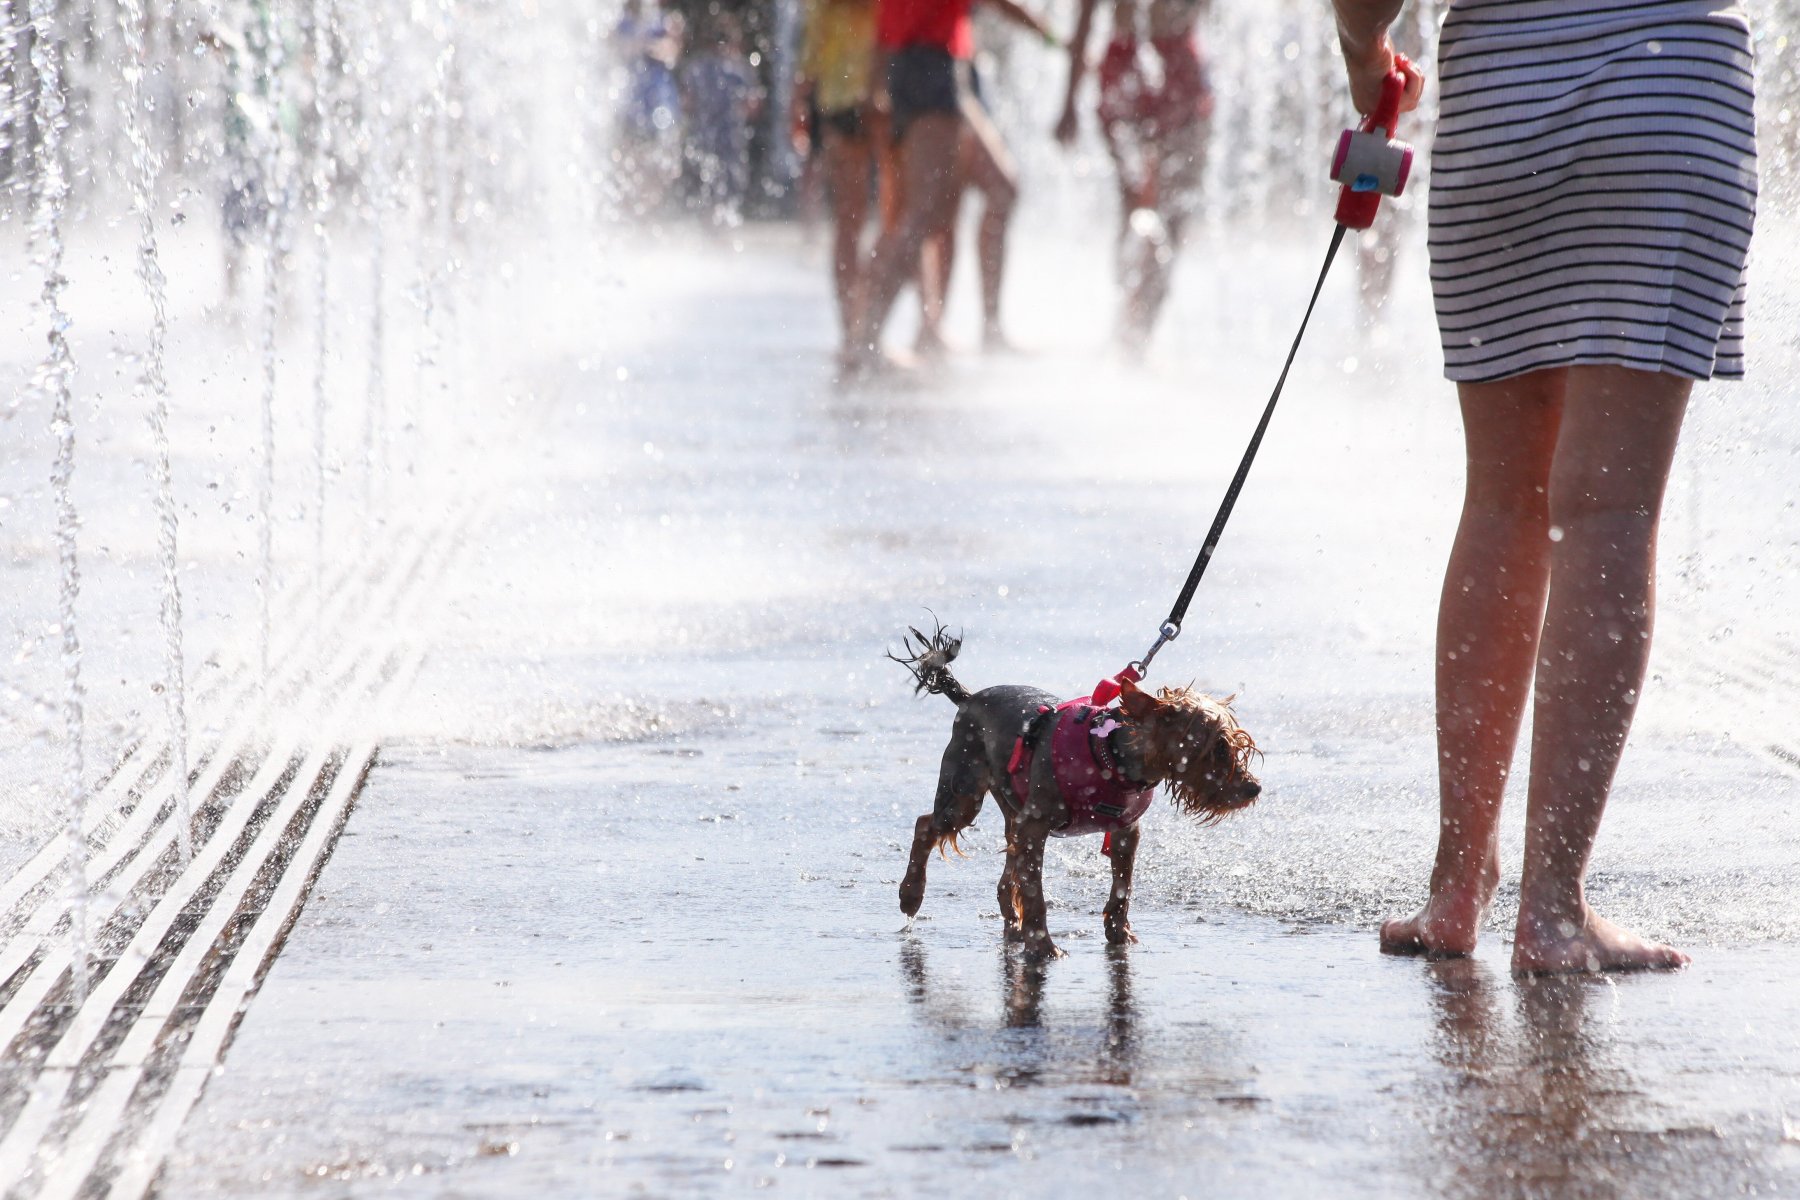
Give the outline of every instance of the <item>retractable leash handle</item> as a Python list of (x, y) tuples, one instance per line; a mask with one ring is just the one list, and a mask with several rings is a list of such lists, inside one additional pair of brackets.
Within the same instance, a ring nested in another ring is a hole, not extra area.
[(1413, 165), (1414, 147), (1394, 138), (1406, 86), (1406, 76), (1401, 68), (1407, 61), (1397, 56), (1396, 68), (1384, 79), (1381, 99), (1357, 131), (1345, 130), (1340, 139), (1332, 162), (1331, 179), (1343, 185), (1335, 215), (1337, 222), (1348, 229), (1365, 230), (1373, 225), (1383, 195), (1398, 196), (1403, 193)]
[(1092, 703), (1104, 707), (1119, 697), (1125, 683), (1137, 684), (1145, 680), (1151, 660), (1164, 645), (1178, 637), (1189, 605), (1217, 545), (1265, 433), (1326, 278), (1347, 229), (1366, 230), (1374, 224), (1382, 196), (1403, 194), (1413, 164), (1414, 148), (1394, 138), (1406, 87), (1408, 61), (1397, 54), (1395, 69), (1386, 77), (1378, 104), (1358, 130), (1343, 132), (1332, 162), (1331, 178), (1343, 185), (1335, 216), (1337, 223), (1321, 271), (1280, 376), (1196, 560), (1171, 611), (1148, 650), (1113, 677), (1101, 680), (1091, 694)]

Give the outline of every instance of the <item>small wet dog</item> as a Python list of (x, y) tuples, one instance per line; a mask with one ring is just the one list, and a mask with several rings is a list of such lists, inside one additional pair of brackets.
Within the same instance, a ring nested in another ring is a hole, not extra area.
[(912, 628), (903, 655), (888, 655), (913, 673), (917, 691), (943, 695), (957, 705), (951, 738), (943, 756), (933, 810), (917, 819), (907, 869), (899, 890), (900, 909), (911, 918), (923, 904), (929, 853), (959, 848), (958, 835), (974, 821), (987, 795), (992, 794), (1006, 818), (1006, 858), (997, 898), (1008, 938), (1021, 938), (1029, 954), (1059, 958), (1047, 928), (1042, 869), (1046, 838), (1102, 832), (1112, 864), (1112, 888), (1104, 910), (1106, 940), (1114, 944), (1136, 942), (1128, 921), (1133, 866), (1139, 838), (1137, 822), (1148, 808), (1157, 785), (1165, 785), (1178, 809), (1207, 824), (1251, 804), (1262, 790), (1249, 765), (1259, 753), (1251, 736), (1239, 726), (1228, 704), (1184, 688), (1163, 688), (1153, 697), (1122, 676), (1118, 708), (1095, 707), (1087, 697), (1065, 703), (1040, 689), (1006, 684), (970, 694), (948, 670), (962, 643), (938, 626), (930, 636)]

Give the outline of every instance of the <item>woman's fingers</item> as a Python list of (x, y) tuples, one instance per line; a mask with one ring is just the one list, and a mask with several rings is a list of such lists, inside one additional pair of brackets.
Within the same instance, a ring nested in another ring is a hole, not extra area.
[(1395, 55), (1395, 65), (1402, 73), (1406, 80), (1400, 109), (1403, 113), (1413, 111), (1419, 104), (1422, 96), (1425, 80), (1423, 70), (1403, 55)]
[(1405, 80), (1400, 109), (1404, 113), (1416, 108), (1422, 95), (1424, 84), (1424, 72), (1403, 55), (1398, 54), (1385, 34), (1370, 48), (1369, 54), (1353, 60), (1346, 55), (1346, 62), (1353, 102), (1358, 112), (1367, 115), (1379, 105), (1388, 76), (1398, 70)]

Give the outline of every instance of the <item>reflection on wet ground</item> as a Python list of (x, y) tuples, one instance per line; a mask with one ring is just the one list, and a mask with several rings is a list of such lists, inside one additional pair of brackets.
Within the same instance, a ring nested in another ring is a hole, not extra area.
[[(1130, 952), (1111, 945), (1106, 946), (1107, 996), (1096, 1040), (1066, 1046), (1046, 1034), (1043, 1018), (1044, 989), (1052, 964), (1031, 961), (1012, 946), (1002, 946), (998, 953), (998, 993), (1002, 998), (1002, 1019), (991, 1037), (958, 994), (934, 991), (926, 968), (927, 952), (924, 941), (909, 931), (903, 938), (898, 957), (909, 995), (923, 1018), (943, 1034), (948, 1058), (975, 1056), (998, 1088), (1089, 1083), (1127, 1089), (1133, 1086), (1137, 1014), (1132, 1001)], [(1070, 1124), (1096, 1124), (1119, 1118), (1097, 1115), (1089, 1117), (1070, 1116)], [(975, 1070), (972, 1064), (956, 1069)]]
[[(164, 1194), (302, 1194), (323, 1173), (352, 1195), (384, 1190), (402, 1176), (419, 1195), (700, 1195), (762, 1186), (823, 1196), (1040, 1195), (1123, 1188), (1127, 1194), (1675, 1197), (1800, 1187), (1800, 1149), (1784, 1114), (1800, 1110), (1800, 957), (1791, 946), (1712, 948), (1692, 972), (1601, 981), (1514, 981), (1500, 945), (1465, 963), (1382, 957), (1370, 932), (1156, 904), (1133, 914), (1143, 944), (1121, 952), (1098, 937), (1098, 909), (1053, 868), (1051, 929), (1070, 957), (1038, 967), (1006, 948), (988, 903), (999, 858), (990, 848), (939, 868), (922, 917), (905, 931), (893, 899), (903, 854), (884, 795), (903, 785), (917, 764), (874, 761), (853, 795), (834, 769), (775, 764), (761, 747), (779, 726), (760, 717), (673, 757), (646, 743), (507, 755), (477, 750), (398, 753), (387, 763), (188, 1131)], [(734, 791), (740, 780), (778, 774), (781, 782)]]
[[(1703, 1048), (1676, 1043), (1659, 1048), (1674, 1061), (1645, 1062), (1640, 1043), (1621, 1029), (1622, 989), (1641, 981), (1569, 978), (1504, 979), (1479, 961), (1462, 960), (1428, 964), (1438, 1036), (1433, 1048), (1445, 1073), (1443, 1124), (1434, 1131), (1439, 1147), (1451, 1149), (1440, 1182), (1446, 1196), (1487, 1197), (1495, 1194), (1605, 1196), (1757, 1193), (1759, 1183), (1794, 1183), (1793, 1129), (1784, 1109), (1795, 1097), (1770, 1092), (1763, 1114), (1753, 1102), (1743, 1117), (1763, 1128), (1746, 1143), (1743, 1129), (1669, 1102), (1717, 1072), (1720, 1064), (1700, 1061)], [(1653, 1076), (1669, 1070), (1689, 1077), (1672, 1093), (1664, 1093)], [(1775, 1152), (1762, 1163), (1753, 1142), (1766, 1138)], [(1697, 1060), (1681, 1063), (1685, 1051)]]

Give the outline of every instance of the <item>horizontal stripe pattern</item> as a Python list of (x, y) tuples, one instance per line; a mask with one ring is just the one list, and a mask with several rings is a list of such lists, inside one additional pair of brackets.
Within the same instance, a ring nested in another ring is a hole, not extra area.
[(1491, 381), (1549, 367), (1606, 362), (1698, 379), (1742, 377), (1745, 273), (1757, 199), (1753, 66), (1747, 22), (1737, 8), (1720, 0), (1454, 0), (1439, 45), (1440, 113), (1432, 160), (1430, 231), (1431, 274), (1448, 378), (1463, 382)]

